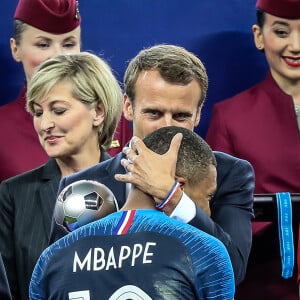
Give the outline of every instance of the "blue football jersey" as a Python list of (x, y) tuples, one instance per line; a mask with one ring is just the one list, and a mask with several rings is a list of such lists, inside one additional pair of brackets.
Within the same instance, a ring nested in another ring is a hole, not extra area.
[(163, 213), (155, 210), (132, 210), (116, 212), (102, 219), (84, 226), (78, 229), (59, 240), (44, 251), (35, 266), (30, 285), (30, 299), (79, 299), (83, 300), (106, 299), (114, 300), (131, 299), (156, 299), (225, 299), (232, 300), (234, 296), (234, 276), (229, 256), (225, 247), (219, 240), (189, 225), (170, 218)]

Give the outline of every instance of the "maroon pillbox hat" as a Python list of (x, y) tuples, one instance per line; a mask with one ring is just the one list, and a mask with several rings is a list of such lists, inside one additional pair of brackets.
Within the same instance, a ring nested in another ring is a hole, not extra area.
[(269, 14), (279, 17), (289, 19), (300, 19), (300, 0), (258, 0), (256, 4), (256, 8), (261, 10)]
[(78, 1), (74, 0), (19, 0), (17, 7), (15, 11), (14, 18), (24, 22), (25, 23), (32, 26), (49, 33), (57, 34), (61, 34), (69, 32), (76, 28), (81, 23), (81, 19), (78, 8)]

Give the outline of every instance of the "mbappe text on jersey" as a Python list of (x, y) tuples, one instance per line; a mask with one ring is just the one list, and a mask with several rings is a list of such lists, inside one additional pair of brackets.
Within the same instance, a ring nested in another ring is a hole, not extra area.
[(157, 244), (153, 242), (147, 242), (143, 244), (138, 243), (131, 246), (120, 246), (117, 250), (116, 247), (111, 247), (107, 252), (102, 248), (90, 248), (88, 252), (85, 256), (80, 258), (78, 253), (79, 252), (75, 251), (73, 262), (73, 272), (82, 271), (97, 271), (115, 269), (122, 268), (125, 264), (134, 267), (137, 263), (146, 264), (151, 264), (154, 255), (154, 251), (153, 247)]

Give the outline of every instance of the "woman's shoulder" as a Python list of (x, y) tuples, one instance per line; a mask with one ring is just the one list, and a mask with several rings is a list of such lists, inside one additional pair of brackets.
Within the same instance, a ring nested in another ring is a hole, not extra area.
[(20, 174), (13, 176), (1, 182), (8, 185), (10, 185), (27, 184), (34, 181), (42, 179), (44, 176), (44, 174), (50, 171), (54, 171), (56, 173), (54, 170), (53, 165), (57, 166), (55, 160), (49, 160), (47, 163), (42, 165), (38, 167)]

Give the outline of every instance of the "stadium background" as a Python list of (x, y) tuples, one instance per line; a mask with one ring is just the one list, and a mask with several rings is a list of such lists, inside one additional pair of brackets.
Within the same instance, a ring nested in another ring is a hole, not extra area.
[[(91, 51), (102, 56), (111, 66), (121, 83), (127, 63), (140, 49), (160, 43), (170, 43), (182, 46), (195, 53), (205, 64), (209, 78), (209, 90), (199, 126), (196, 130), (200, 135), (205, 136), (211, 115), (212, 106), (216, 102), (226, 98), (250, 86), (264, 78), (267, 67), (264, 57), (254, 46), (251, 29), (252, 24), (255, 23), (255, 0), (116, 0), (79, 0), (79, 8), (83, 19), (82, 26), (82, 50)], [(14, 61), (10, 53), (9, 42), (13, 29), (13, 14), (18, 0), (0, 0), (0, 106), (16, 98), (24, 81), (22, 66)]]

